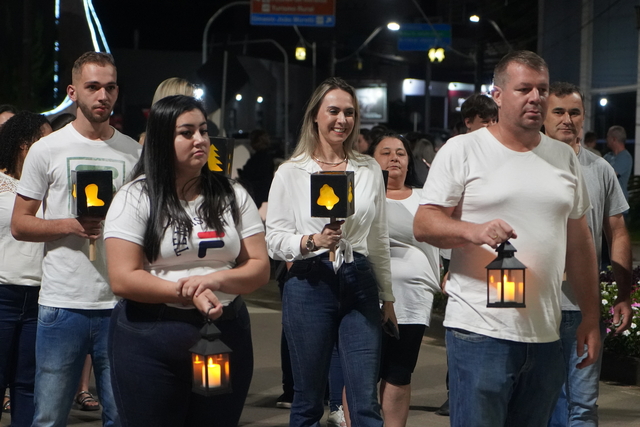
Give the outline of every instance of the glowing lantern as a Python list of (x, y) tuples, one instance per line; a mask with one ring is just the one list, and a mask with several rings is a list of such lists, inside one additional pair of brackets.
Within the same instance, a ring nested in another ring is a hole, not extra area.
[(215, 137), (210, 137), (210, 143), (211, 145), (208, 160), (208, 166), (209, 170), (225, 174), (226, 177), (231, 177), (234, 149), (235, 144), (233, 138)]
[[(105, 217), (111, 203), (114, 191), (113, 182), (113, 170), (75, 170), (71, 172), (72, 202), (72, 211), (77, 217), (84, 216)], [(91, 238), (89, 248), (89, 259), (94, 262), (97, 257), (95, 240)]]
[[(355, 208), (354, 175), (353, 171), (324, 171), (311, 174), (311, 217), (330, 218), (330, 222), (334, 222), (338, 218), (346, 218), (354, 214)], [(335, 248), (331, 248), (329, 254), (329, 260), (335, 261)]]
[(228, 393), (232, 391), (231, 385), (229, 361), (229, 356), (232, 350), (222, 342), (219, 338), (221, 334), (217, 327), (211, 322), (207, 322), (200, 332), (202, 338), (189, 350), (192, 354), (192, 366), (193, 378), (192, 391), (207, 396)]
[(487, 307), (500, 307), (521, 308), (525, 307), (525, 272), (526, 266), (519, 261), (513, 254), (517, 251), (507, 240), (496, 249), (498, 255), (495, 260), (486, 266), (487, 272)]

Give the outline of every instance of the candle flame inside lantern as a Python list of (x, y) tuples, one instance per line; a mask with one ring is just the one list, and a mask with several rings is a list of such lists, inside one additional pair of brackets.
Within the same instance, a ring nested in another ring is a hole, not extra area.
[[(207, 365), (207, 379), (209, 388), (217, 387), (221, 387), (221, 366), (213, 362), (213, 358), (209, 357)], [(205, 366), (203, 364), (202, 368), (203, 372), (202, 379), (203, 377), (203, 386), (204, 384), (205, 373), (204, 375)]]
[(98, 206), (104, 206), (105, 202), (98, 198), (98, 186), (95, 184), (90, 184), (85, 187), (85, 193), (87, 201), (87, 207)]
[(353, 187), (351, 182), (349, 183), (348, 196), (348, 201), (350, 204), (353, 200)]
[(336, 195), (333, 188), (327, 184), (324, 184), (320, 189), (320, 195), (316, 203), (321, 206), (325, 206), (328, 210), (332, 210), (335, 205), (340, 201), (339, 197)]

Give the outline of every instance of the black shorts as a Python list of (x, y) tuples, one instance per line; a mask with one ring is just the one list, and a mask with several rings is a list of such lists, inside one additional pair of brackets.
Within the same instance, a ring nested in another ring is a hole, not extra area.
[(426, 325), (416, 324), (398, 324), (400, 341), (384, 333), (380, 374), (380, 379), (397, 386), (406, 385), (411, 384), (411, 376), (416, 365), (424, 333), (426, 329)]

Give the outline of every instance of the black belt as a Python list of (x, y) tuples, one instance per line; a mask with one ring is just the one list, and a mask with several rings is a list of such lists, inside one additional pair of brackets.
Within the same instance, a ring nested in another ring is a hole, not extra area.
[[(197, 324), (204, 324), (206, 319), (202, 313), (196, 309), (180, 309), (175, 307), (171, 307), (164, 304), (151, 304), (143, 303), (127, 300), (127, 310), (131, 310), (138, 313), (146, 315), (158, 320), (169, 320), (180, 321)], [(228, 305), (223, 307), (223, 314), (213, 322), (216, 323), (223, 321), (227, 321), (236, 319), (240, 310), (246, 305), (242, 297), (238, 296)]]

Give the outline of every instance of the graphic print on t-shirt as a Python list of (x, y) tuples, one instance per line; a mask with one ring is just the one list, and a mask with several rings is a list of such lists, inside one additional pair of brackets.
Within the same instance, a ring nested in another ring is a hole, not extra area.
[(204, 258), (206, 255), (207, 249), (214, 248), (220, 248), (224, 247), (224, 243), (222, 239), (225, 235), (224, 232), (219, 233), (215, 231), (208, 231), (206, 232), (198, 232), (197, 234), (198, 238), (208, 240), (201, 240), (199, 244), (198, 254), (198, 258)]

